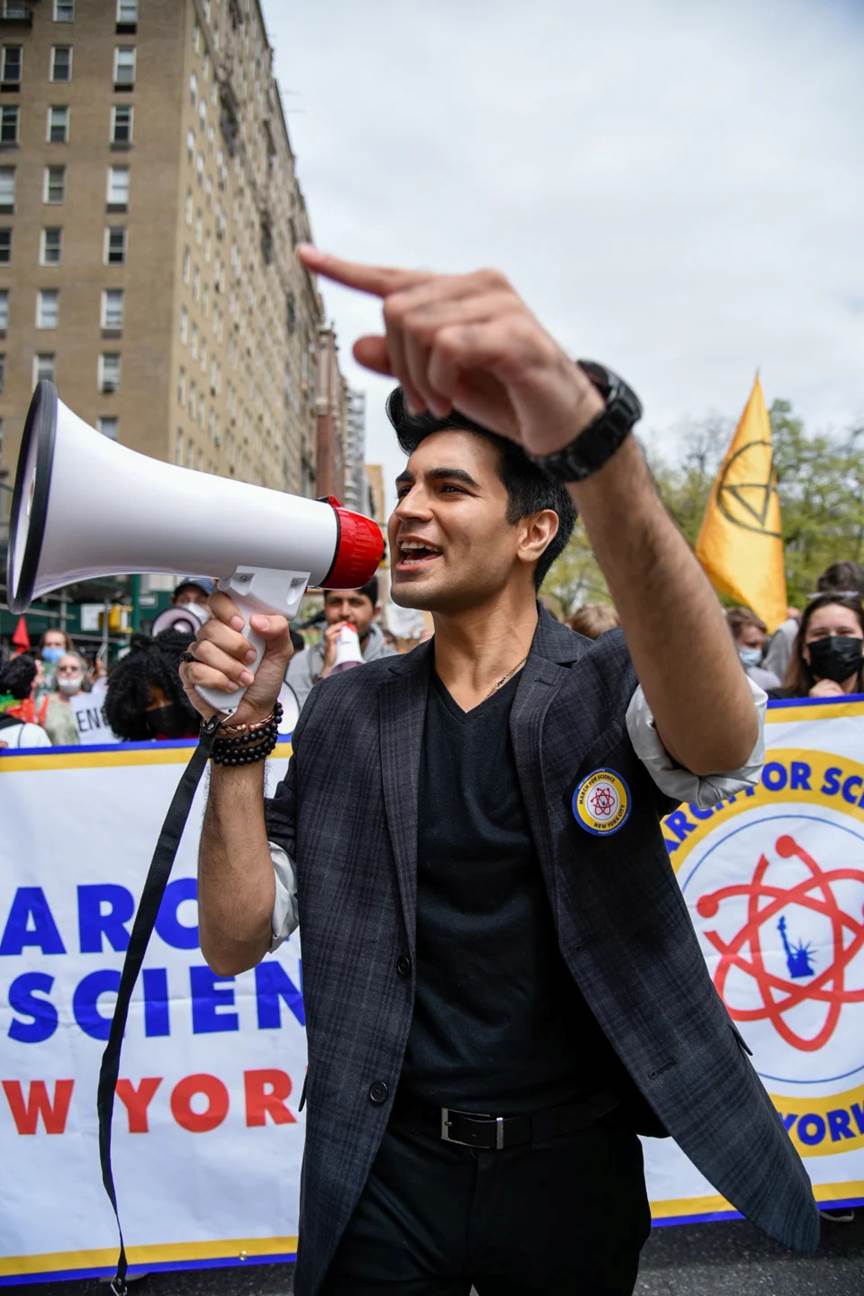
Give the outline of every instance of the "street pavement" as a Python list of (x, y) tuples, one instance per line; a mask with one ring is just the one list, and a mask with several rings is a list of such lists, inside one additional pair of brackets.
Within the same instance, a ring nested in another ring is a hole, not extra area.
[[(825, 1221), (820, 1251), (813, 1257), (796, 1256), (768, 1240), (745, 1221), (656, 1229), (646, 1246), (635, 1296), (864, 1296), (864, 1210), (859, 1210), (850, 1224)], [(248, 1267), (150, 1275), (130, 1285), (130, 1296), (290, 1296), (292, 1289), (290, 1266), (252, 1266)], [(108, 1289), (105, 1283), (91, 1281), (41, 1284), (0, 1288), (1, 1296), (106, 1296)]]

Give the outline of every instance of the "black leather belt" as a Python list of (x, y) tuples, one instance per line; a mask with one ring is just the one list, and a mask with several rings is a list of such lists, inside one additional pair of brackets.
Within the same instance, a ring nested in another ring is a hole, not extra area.
[(394, 1126), (437, 1136), (446, 1142), (483, 1150), (502, 1150), (576, 1132), (589, 1127), (620, 1105), (618, 1096), (608, 1090), (599, 1092), (580, 1102), (547, 1109), (524, 1115), (501, 1115), (434, 1107), (409, 1095), (397, 1094), (391, 1118)]

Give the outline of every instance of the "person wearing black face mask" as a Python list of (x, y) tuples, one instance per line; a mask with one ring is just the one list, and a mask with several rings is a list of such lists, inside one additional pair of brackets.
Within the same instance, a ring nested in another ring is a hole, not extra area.
[(803, 613), (784, 687), (768, 691), (771, 697), (836, 697), (864, 691), (864, 606), (859, 598), (843, 594), (826, 592), (813, 599)]
[(170, 740), (198, 737), (200, 719), (187, 700), (180, 681), (178, 670), (182, 655), (194, 640), (190, 634), (170, 629), (152, 638), (142, 635), (133, 636), (128, 655), (115, 665), (109, 676), (105, 701), (105, 715), (114, 733), (124, 741)]

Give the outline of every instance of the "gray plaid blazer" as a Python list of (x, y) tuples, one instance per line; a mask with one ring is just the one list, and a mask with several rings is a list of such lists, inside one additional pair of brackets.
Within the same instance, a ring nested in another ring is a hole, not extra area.
[[(510, 720), (519, 780), (552, 907), (562, 955), (588, 1003), (655, 1116), (720, 1193), (770, 1235), (791, 1248), (811, 1251), (818, 1242), (819, 1218), (807, 1174), (747, 1056), (747, 1049), (712, 984), (659, 831), (658, 818), (671, 807), (632, 750), (624, 715), (637, 681), (620, 631), (594, 642), (581, 638), (543, 612), (514, 700)], [(314, 687), (295, 732), (295, 751), (285, 779), (265, 806), (269, 835), (293, 860), (297, 877), (308, 1038), (307, 1121), (295, 1290), (299, 1296), (316, 1294), (363, 1188), (382, 1138), (397, 1086), (414, 1007), (413, 973), (405, 977), (404, 954), (414, 962), (417, 872), (418, 774), (432, 649), (425, 643), (409, 654), (387, 658)], [(631, 813), (623, 828), (606, 838), (586, 833), (574, 820), (570, 805), (573, 789), (593, 769), (609, 766), (624, 776), (631, 793)]]

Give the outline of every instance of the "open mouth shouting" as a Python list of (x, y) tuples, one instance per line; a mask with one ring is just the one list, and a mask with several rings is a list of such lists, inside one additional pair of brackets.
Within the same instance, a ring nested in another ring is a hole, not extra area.
[(429, 568), (442, 554), (442, 549), (423, 539), (410, 537), (404, 537), (397, 541), (397, 557), (396, 570), (400, 573), (407, 573), (420, 571)]

